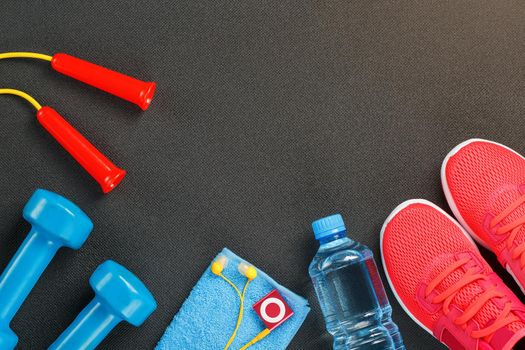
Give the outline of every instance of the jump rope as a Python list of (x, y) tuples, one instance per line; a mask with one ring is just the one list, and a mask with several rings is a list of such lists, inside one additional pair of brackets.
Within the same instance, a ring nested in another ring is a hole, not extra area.
[[(120, 183), (126, 174), (125, 170), (119, 168), (106, 157), (56, 111), (51, 107), (43, 106), (27, 93), (19, 90), (7, 88), (0, 88), (0, 94), (14, 95), (23, 98), (37, 110), (37, 119), (40, 123), (73, 157), (100, 185), (104, 193), (109, 193)], [(138, 105), (143, 110), (147, 110), (152, 100), (157, 85), (153, 82), (145, 82), (89, 62), (64, 53), (57, 53), (52, 56), (33, 52), (9, 52), (0, 54), (0, 59), (27, 58), (44, 60), (50, 62), (53, 69), (61, 73), (111, 94)], [(220, 277), (233, 288), (240, 300), (240, 305), (236, 325), (233, 332), (223, 350), (228, 350), (235, 339), (243, 318), (245, 296), (249, 285), (257, 276), (257, 271), (253, 266), (243, 263), (238, 264), (238, 271), (247, 278), (246, 282), (242, 291), (229, 279), (222, 273), (229, 260), (224, 256), (220, 256), (212, 263), (211, 270), (214, 274)], [(245, 350), (263, 339), (271, 333), (267, 327), (239, 350)]]
[[(244, 302), (246, 293), (248, 286), (257, 276), (257, 270), (252, 266), (242, 262), (238, 266), (238, 271), (247, 278), (247, 280), (242, 291), (242, 293), (236, 285), (222, 273), (228, 262), (227, 256), (221, 255), (211, 264), (211, 272), (220, 277), (232, 287), (235, 291), (240, 300), (240, 306), (236, 325), (233, 332), (223, 350), (227, 350), (234, 340), (240, 327), (242, 321), (244, 310)], [(270, 330), (267, 327), (239, 350), (245, 350), (256, 343), (263, 339), (270, 334)]]
[[(28, 101), (37, 111), (37, 119), (40, 123), (73, 157), (100, 185), (103, 193), (109, 193), (119, 184), (126, 175), (126, 171), (116, 166), (56, 111), (51, 107), (43, 106), (27, 93), (19, 90), (7, 88), (0, 88), (0, 94), (16, 95)], [(51, 63), (51, 67), (56, 71), (135, 104), (143, 110), (148, 109), (154, 95), (156, 86), (155, 82), (145, 82), (67, 54), (57, 53), (52, 56), (33, 52), (9, 52), (0, 54), (0, 59), (7, 59), (26, 58), (43, 60)]]

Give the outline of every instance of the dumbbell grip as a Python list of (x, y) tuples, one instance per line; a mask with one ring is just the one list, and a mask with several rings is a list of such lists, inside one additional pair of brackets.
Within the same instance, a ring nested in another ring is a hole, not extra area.
[(34, 227), (28, 235), (0, 277), (0, 326), (9, 324), (21, 306), (56, 253), (60, 246), (57, 242), (54, 242), (48, 239), (45, 234), (40, 233)]
[(95, 349), (121, 320), (121, 318), (115, 315), (96, 297), (84, 308), (74, 321), (47, 350), (78, 350), (76, 349), (88, 350)]

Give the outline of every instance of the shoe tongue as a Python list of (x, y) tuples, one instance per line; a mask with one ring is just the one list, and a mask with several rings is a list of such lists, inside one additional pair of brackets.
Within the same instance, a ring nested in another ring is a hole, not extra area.
[[(470, 283), (459, 290), (454, 297), (451, 306), (455, 306), (464, 311), (478, 299), (486, 290), (484, 286), (479, 282), (483, 280), (479, 280)], [(472, 319), (477, 322), (480, 328), (485, 328), (501, 315), (502, 309), (495, 303), (493, 299), (485, 303)], [(456, 283), (465, 275), (467, 268), (464, 267), (457, 269), (445, 278), (435, 289), (438, 294), (443, 292)], [(445, 256), (435, 265), (430, 277), (431, 280), (449, 266), (459, 259), (454, 256)], [(525, 323), (520, 321), (516, 321), (504, 327), (513, 334), (516, 330), (525, 328)], [(488, 266), (481, 266), (481, 273), (491, 271)]]
[[(506, 209), (520, 197), (523, 195), (525, 188), (525, 184), (519, 187), (515, 186), (508, 186), (500, 188), (492, 197), (490, 209), (493, 214), (497, 215)], [(500, 225), (505, 225), (513, 222), (525, 216), (525, 203), (518, 207), (500, 222)], [(522, 225), (514, 240), (514, 245), (520, 244), (525, 241), (525, 225)], [(502, 250), (506, 243), (504, 239), (497, 247), (498, 251)], [(520, 190), (521, 187), (524, 190)]]

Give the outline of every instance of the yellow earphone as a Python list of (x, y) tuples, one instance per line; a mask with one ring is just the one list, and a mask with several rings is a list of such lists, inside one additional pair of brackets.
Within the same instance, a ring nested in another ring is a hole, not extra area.
[[(244, 307), (244, 300), (247, 288), (250, 282), (257, 277), (257, 270), (251, 265), (247, 264), (243, 262), (239, 263), (238, 268), (239, 273), (246, 277), (247, 280), (243, 289), (242, 293), (235, 284), (222, 273), (224, 269), (228, 263), (228, 259), (225, 255), (220, 255), (215, 259), (211, 265), (211, 269), (212, 273), (220, 277), (233, 287), (239, 297), (240, 301), (240, 307), (237, 320), (236, 326), (229, 340), (224, 348), (224, 350), (228, 349), (234, 340), (241, 323), (243, 317)], [(252, 344), (248, 343), (242, 348), (245, 349)]]
[(211, 271), (215, 274), (219, 276), (221, 275), (228, 262), (228, 258), (226, 256), (222, 255), (221, 255), (216, 258), (216, 260), (212, 263), (211, 267)]

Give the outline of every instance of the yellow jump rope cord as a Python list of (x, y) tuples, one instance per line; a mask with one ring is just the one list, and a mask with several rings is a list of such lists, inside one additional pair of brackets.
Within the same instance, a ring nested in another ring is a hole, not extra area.
[(270, 334), (270, 330), (268, 329), (266, 329), (260, 333), (248, 343), (241, 348), (240, 350), (245, 350), (256, 343), (263, 339)]
[(52, 56), (47, 55), (38, 53), (28, 52), (7, 52), (5, 53), (0, 53), (0, 59), (19, 58), (28, 58), (39, 59), (47, 61), (51, 61), (52, 60)]
[(234, 340), (235, 338), (241, 323), (242, 322), (244, 306), (244, 300), (247, 288), (251, 280), (247, 280), (242, 293), (238, 289), (233, 282), (232, 282), (226, 277), (221, 273), (219, 276), (222, 278), (235, 289), (240, 299), (240, 306), (236, 326), (229, 340), (223, 350), (227, 350), (230, 346)]
[(36, 110), (40, 110), (42, 107), (35, 99), (26, 93), (22, 91), (13, 89), (5, 88), (1, 88), (0, 90), (0, 94), (6, 94), (15, 95), (20, 97), (24, 99), (30, 103), (34, 106)]
[[(28, 58), (39, 59), (47, 61), (52, 61), (52, 56), (47, 55), (38, 53), (28, 52), (7, 52), (5, 53), (0, 53), (0, 59), (21, 58)], [(0, 94), (9, 94), (18, 96), (23, 98), (33, 105), (37, 110), (41, 109), (42, 107), (34, 98), (24, 92), (18, 90), (12, 89), (0, 89)]]

